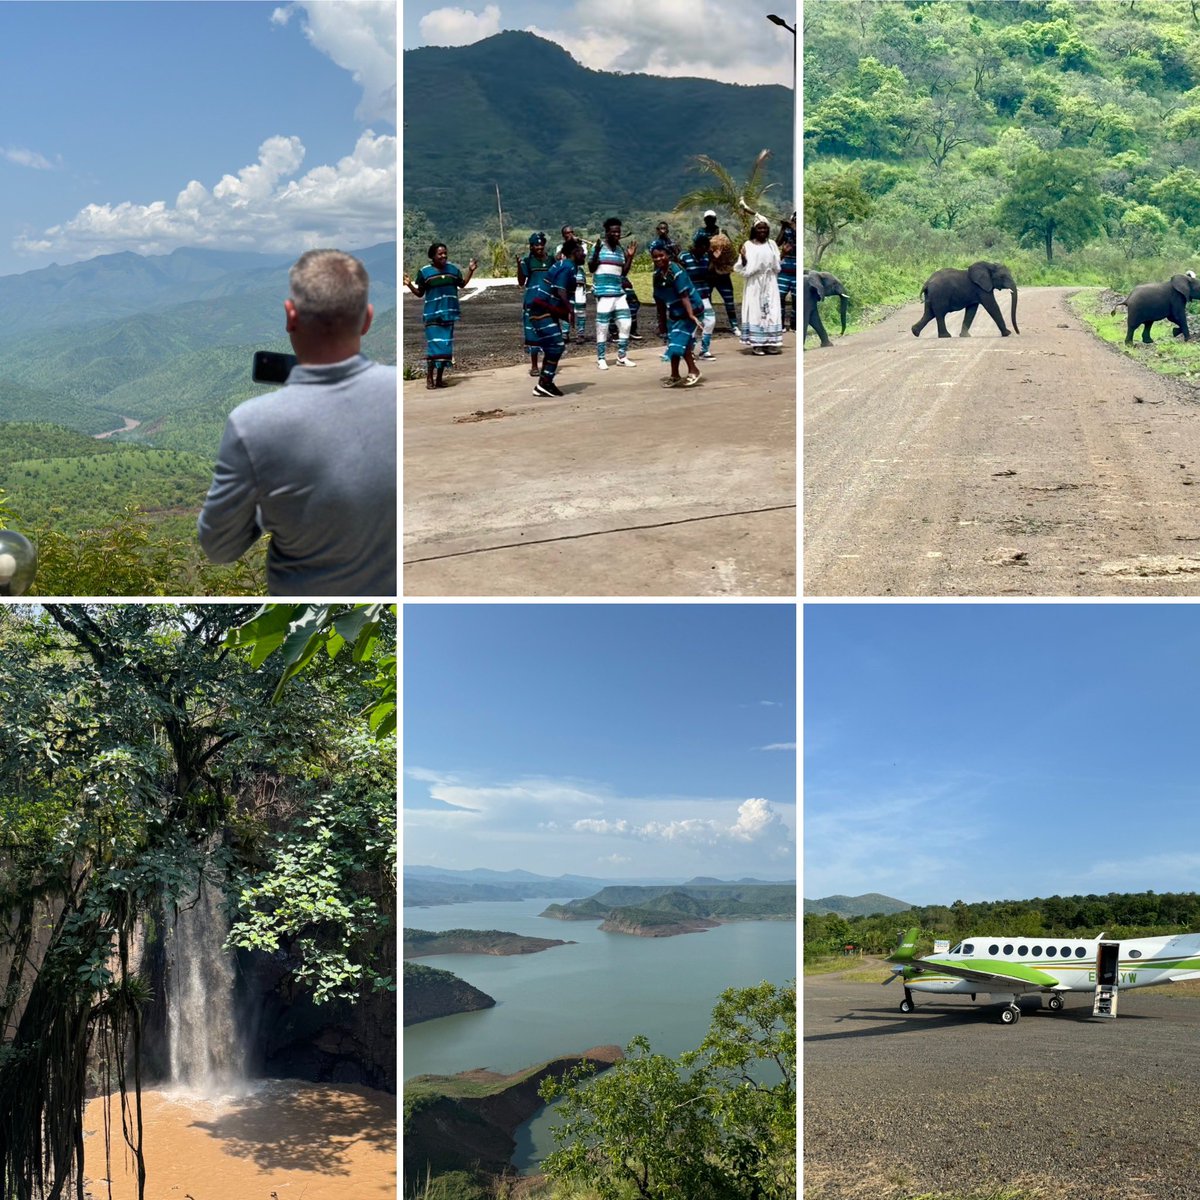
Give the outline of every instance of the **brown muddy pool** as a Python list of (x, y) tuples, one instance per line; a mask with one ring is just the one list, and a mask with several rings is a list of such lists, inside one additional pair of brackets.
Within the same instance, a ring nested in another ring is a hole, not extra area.
[[(265, 1080), (250, 1085), (246, 1094), (210, 1099), (172, 1090), (143, 1090), (144, 1153), (147, 1171), (146, 1200), (394, 1200), (396, 1189), (396, 1097), (358, 1085), (322, 1085), (293, 1080)], [(109, 1193), (104, 1156), (104, 1097), (89, 1102), (85, 1113), (86, 1193), (95, 1200), (107, 1200)], [(107, 1097), (112, 1125), (112, 1200), (136, 1200), (136, 1169), (122, 1139), (119, 1096)]]

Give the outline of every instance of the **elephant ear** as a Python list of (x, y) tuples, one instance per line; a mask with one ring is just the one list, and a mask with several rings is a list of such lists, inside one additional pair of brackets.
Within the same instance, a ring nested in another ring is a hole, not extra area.
[(1173, 289), (1182, 294), (1185, 299), (1192, 299), (1191, 282), (1186, 275), (1180, 274), (1175, 274), (1171, 280), (1171, 285)]
[(971, 283), (985, 292), (989, 292), (994, 290), (992, 274), (992, 265), (985, 262), (976, 262), (967, 269), (967, 276)]
[(825, 287), (821, 275), (817, 273), (810, 273), (805, 276), (806, 285), (818, 300), (823, 299), (826, 294)]

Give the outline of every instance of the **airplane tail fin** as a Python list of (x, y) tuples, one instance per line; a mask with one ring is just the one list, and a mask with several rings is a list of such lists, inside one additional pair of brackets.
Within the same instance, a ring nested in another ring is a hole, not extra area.
[(903, 934), (896, 949), (885, 961), (893, 963), (907, 963), (913, 959), (920, 932), (919, 927), (913, 927)]

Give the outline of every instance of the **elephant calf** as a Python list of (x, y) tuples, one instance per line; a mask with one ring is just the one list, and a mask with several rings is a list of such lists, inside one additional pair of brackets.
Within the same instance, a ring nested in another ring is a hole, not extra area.
[(838, 295), (840, 299), (840, 308), (841, 334), (845, 334), (848, 298), (841, 281), (830, 273), (817, 271), (805, 270), (803, 282), (804, 286), (804, 298), (803, 302), (804, 316), (803, 337), (806, 338), (810, 326), (819, 338), (821, 347), (832, 346), (818, 311), (818, 303), (828, 295)]
[(932, 320), (936, 320), (939, 338), (950, 337), (945, 322), (945, 315), (953, 311), (966, 310), (959, 337), (967, 337), (978, 307), (982, 305), (998, 327), (1003, 338), (1010, 335), (993, 293), (996, 289), (1007, 289), (1012, 291), (1011, 310), (1012, 332), (1020, 333), (1016, 319), (1018, 291), (1009, 269), (1002, 264), (980, 261), (966, 269), (944, 268), (931, 275), (922, 288), (925, 309), (921, 320), (912, 326), (913, 335), (919, 337), (924, 327)]
[(1114, 306), (1113, 311), (1123, 302), (1127, 308), (1127, 329), (1125, 344), (1130, 345), (1138, 325), (1142, 326), (1142, 342), (1151, 344), (1150, 328), (1159, 319), (1168, 319), (1176, 326), (1175, 335), (1181, 334), (1185, 341), (1190, 340), (1185, 309), (1189, 300), (1200, 299), (1200, 282), (1193, 272), (1175, 275), (1166, 282), (1141, 284), (1136, 286), (1123, 301)]

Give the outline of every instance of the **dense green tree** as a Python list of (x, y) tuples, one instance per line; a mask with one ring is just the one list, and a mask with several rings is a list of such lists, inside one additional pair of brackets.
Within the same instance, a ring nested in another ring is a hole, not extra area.
[(1171, 218), (1182, 222), (1187, 226), (1200, 230), (1200, 173), (1190, 167), (1180, 166), (1149, 188), (1148, 196), (1152, 204)]
[(1132, 259), (1149, 255), (1158, 255), (1162, 252), (1163, 241), (1170, 227), (1167, 217), (1156, 206), (1145, 204), (1132, 204), (1122, 213), (1119, 224), (1119, 241), (1128, 259)]
[(837, 240), (840, 233), (854, 222), (864, 220), (872, 211), (872, 202), (864, 190), (859, 173), (849, 170), (806, 181), (804, 192), (804, 226), (814, 237), (810, 262), (814, 268), (820, 265), (823, 255)]
[[(0, 609), (0, 711), (0, 965), (0, 1194), (19, 1200), (56, 1200), (83, 1171), (82, 1112), (89, 1047), (96, 1044), (127, 1109), (123, 1132), (139, 1165), (142, 1010), (155, 1001), (133, 964), (133, 930), (142, 917), (157, 919), (204, 880), (228, 890), (257, 877), (278, 847), (308, 851), (312, 912), (291, 924), (288, 950), (301, 972), (324, 964), (305, 944), (323, 952), (336, 920), (353, 935), (394, 910), (394, 892), (385, 877), (378, 885), (370, 875), (390, 868), (389, 830), (365, 811), (392, 810), (392, 751), (346, 721), (371, 695), (349, 662), (293, 682), (285, 705), (268, 703), (278, 678), (224, 647), (227, 634), (253, 614), (236, 606), (49, 606)], [(323, 817), (320, 863), (311, 861), (315, 816)], [(349, 937), (344, 947), (362, 953), (364, 938)], [(372, 944), (378, 976), (386, 961)]]
[(795, 1094), (796, 1046), (796, 998), (794, 985), (779, 989), (765, 982), (753, 988), (726, 990), (714, 1011), (713, 1025), (701, 1046), (678, 1061), (653, 1053), (645, 1037), (634, 1038), (626, 1058), (593, 1080), (589, 1066), (541, 1085), (542, 1098), (560, 1101), (554, 1135), (559, 1146), (542, 1164), (551, 1177), (586, 1183), (605, 1200), (620, 1200), (631, 1192), (642, 1200), (677, 1200), (682, 1196), (729, 1200), (784, 1200), (796, 1194)]
[(1082, 246), (1100, 232), (1102, 211), (1092, 160), (1081, 152), (1064, 150), (1030, 156), (1020, 164), (1008, 194), (1001, 202), (998, 212), (999, 220), (1015, 234), (1021, 245), (1043, 245), (1048, 263), (1052, 262), (1055, 240), (1070, 249)]

